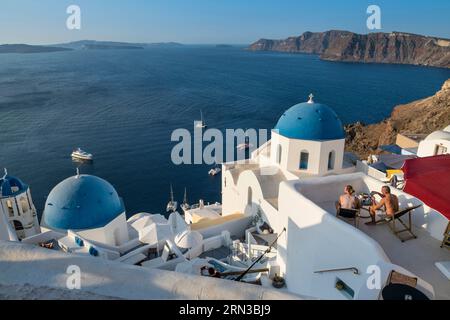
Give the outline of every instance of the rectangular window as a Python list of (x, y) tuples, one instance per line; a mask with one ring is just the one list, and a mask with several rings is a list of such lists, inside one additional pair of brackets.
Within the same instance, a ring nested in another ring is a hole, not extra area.
[(435, 155), (440, 155), (447, 154), (447, 148), (441, 145), (436, 145), (436, 148)]
[(300, 158), (300, 166), (299, 166), (301, 170), (307, 170), (308, 168), (309, 153), (306, 152), (302, 152)]

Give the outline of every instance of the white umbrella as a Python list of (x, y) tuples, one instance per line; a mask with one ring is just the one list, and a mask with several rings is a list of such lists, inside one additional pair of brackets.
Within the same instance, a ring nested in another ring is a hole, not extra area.
[(189, 249), (201, 245), (203, 241), (203, 236), (197, 231), (186, 230), (176, 235), (175, 240), (176, 245), (181, 248)]
[(151, 244), (158, 244), (163, 241), (173, 238), (173, 234), (171, 228), (169, 224), (162, 224), (154, 223), (144, 228), (139, 231), (139, 240), (144, 243)]

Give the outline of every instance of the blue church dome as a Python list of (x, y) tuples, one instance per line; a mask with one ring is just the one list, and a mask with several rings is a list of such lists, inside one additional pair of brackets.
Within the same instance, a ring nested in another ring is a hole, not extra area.
[(1, 178), (0, 179), (0, 196), (3, 197), (9, 197), (17, 195), (27, 191), (28, 187), (26, 184), (25, 184), (19, 179), (13, 176), (8, 175), (5, 168), (5, 175)]
[(75, 230), (91, 229), (103, 227), (124, 212), (125, 210), (122, 200), (112, 185), (106, 181), (98, 177), (89, 175), (79, 175), (65, 179), (52, 189), (47, 199), (43, 215), (43, 222), (50, 228), (66, 230), (70, 229)]
[(295, 105), (286, 111), (280, 118), (274, 130), (278, 130), (279, 134), (288, 138), (306, 140), (333, 140), (344, 139), (345, 137), (342, 123), (335, 112), (329, 107), (323, 104), (313, 102), (311, 95), (309, 100), (311, 101)]

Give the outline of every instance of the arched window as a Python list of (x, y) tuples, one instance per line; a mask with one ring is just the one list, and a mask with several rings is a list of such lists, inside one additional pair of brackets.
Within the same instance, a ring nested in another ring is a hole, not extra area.
[(6, 201), (9, 214), (10, 217), (14, 217), (14, 211), (13, 204), (11, 200), (8, 200)]
[(309, 153), (306, 151), (302, 151), (300, 155), (300, 162), (299, 166), (300, 170), (306, 170), (308, 169)]
[(278, 164), (281, 164), (282, 156), (282, 146), (280, 145), (278, 145), (277, 150), (277, 158), (276, 160)]
[(248, 194), (247, 203), (248, 205), (252, 205), (253, 201), (252, 196), (252, 190), (250, 186), (248, 189)]
[(16, 220), (13, 220), (14, 227), (16, 231), (19, 231), (24, 230), (23, 226), (21, 222)]
[(23, 197), (21, 197), (20, 200), (20, 204), (22, 211), (22, 213), (25, 213), (29, 210), (29, 206), (27, 200)]
[(13, 222), (14, 228), (16, 232), (19, 239), (22, 239), (26, 236), (24, 228), (21, 222), (16, 220), (13, 220)]
[(331, 151), (330, 153), (329, 151), (328, 160), (328, 170), (333, 170), (335, 165), (335, 151)]

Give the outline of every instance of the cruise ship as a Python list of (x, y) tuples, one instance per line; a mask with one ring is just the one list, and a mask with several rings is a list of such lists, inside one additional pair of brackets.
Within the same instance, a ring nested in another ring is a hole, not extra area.
[[(345, 152), (345, 136), (342, 123), (331, 107), (316, 102), (311, 95), (309, 101), (295, 105), (284, 112), (274, 127), (271, 139), (252, 153), (250, 159), (222, 163), (222, 202), (210, 204), (202, 200), (187, 207), (182, 216), (176, 211), (167, 216), (142, 212), (127, 218), (125, 203), (111, 184), (99, 177), (77, 173), (56, 185), (48, 195), (40, 223), (36, 219), (29, 188), (17, 178), (6, 175), (1, 179), (0, 238), (11, 242), (0, 242), (0, 269), (9, 271), (0, 274), (0, 284), (46, 286), (65, 291), (68, 265), (78, 265), (84, 272), (81, 290), (101, 296), (153, 299), (320, 299), (332, 300), (450, 299), (449, 211), (405, 189), (391, 187), (391, 193), (399, 199), (399, 211), (388, 220), (380, 211), (375, 224), (365, 224), (371, 221), (369, 194), (386, 186), (387, 181), (375, 178), (366, 162), (356, 161), (353, 156)], [(363, 205), (349, 215), (345, 215), (335, 206), (346, 185), (352, 186)], [(417, 161), (430, 159), (448, 165), (450, 154), (424, 154)], [(29, 217), (30, 232), (24, 233), (14, 221), (26, 211)], [(437, 135), (445, 143), (450, 142), (450, 126), (439, 135), (433, 134), (424, 142), (430, 144)], [(14, 271), (8, 267), (14, 263)]]

